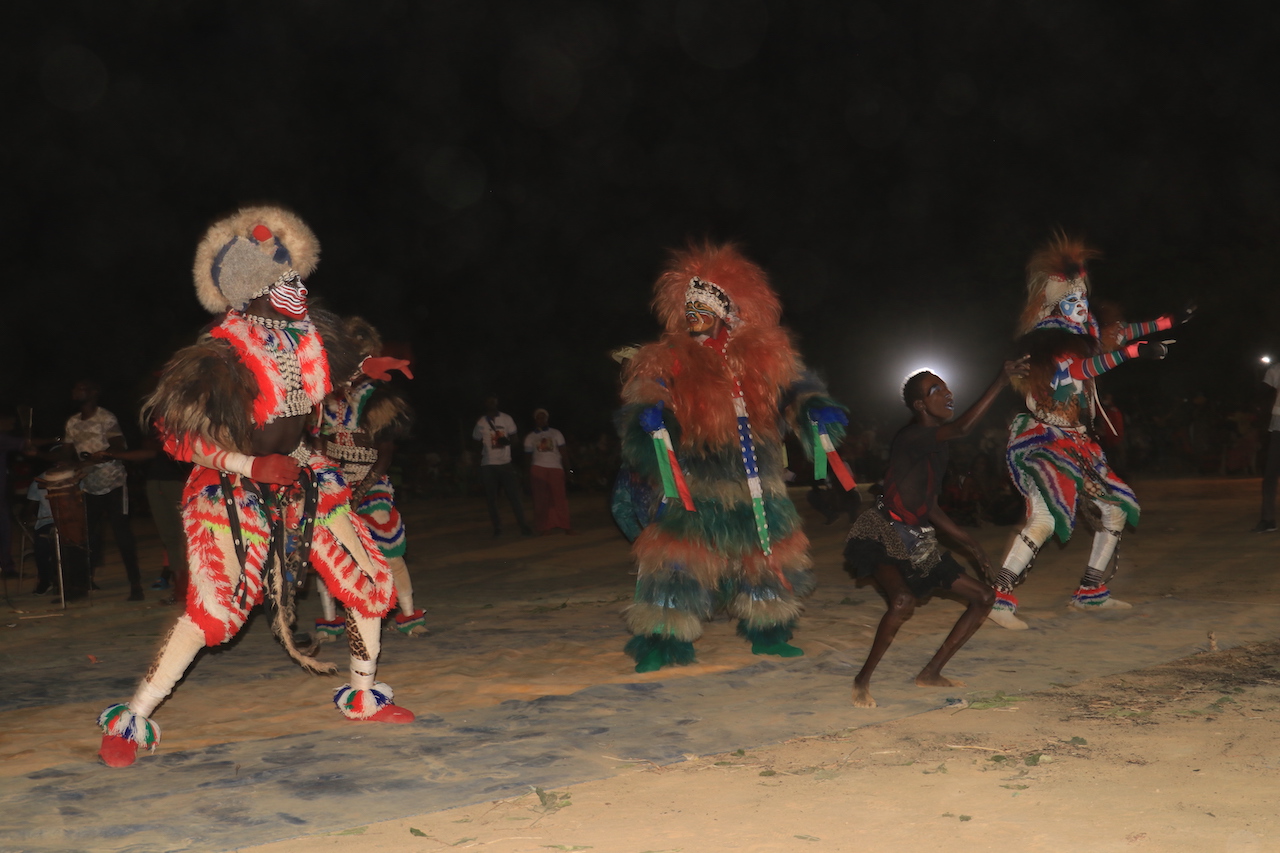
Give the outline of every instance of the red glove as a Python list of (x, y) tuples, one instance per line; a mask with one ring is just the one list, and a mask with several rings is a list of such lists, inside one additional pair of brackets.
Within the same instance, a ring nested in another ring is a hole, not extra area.
[(413, 380), (413, 375), (409, 368), (410, 361), (391, 357), (369, 356), (360, 365), (360, 371), (373, 380), (384, 381), (391, 379), (390, 370), (399, 370), (408, 378)]
[(298, 481), (300, 464), (292, 457), (281, 454), (273, 454), (265, 456), (258, 456), (253, 459), (251, 470), (251, 479), (258, 482), (277, 485), (290, 485)]

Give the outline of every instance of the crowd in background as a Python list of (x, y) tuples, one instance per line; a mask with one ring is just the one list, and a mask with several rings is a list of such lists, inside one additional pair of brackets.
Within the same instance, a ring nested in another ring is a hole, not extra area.
[[(1104, 396), (1095, 427), (1112, 465), (1125, 477), (1166, 476), (1257, 477), (1261, 472), (1267, 441), (1270, 401), (1232, 403), (1199, 394), (1157, 407)], [(1010, 399), (1003, 410), (990, 416), (974, 437), (954, 445), (940, 502), (958, 524), (1018, 524), (1023, 512), (1022, 499), (1013, 487), (1004, 459), (1007, 425), (1020, 403)], [(453, 439), (444, 442), (422, 427), (399, 445), (393, 473), (401, 499), (432, 499), (481, 498), (480, 447), (460, 425)], [(573, 461), (566, 473), (566, 485), (570, 492), (610, 493), (620, 464), (619, 438), (610, 428), (574, 431), (571, 426), (564, 430), (567, 457)], [(848, 435), (839, 450), (861, 484), (874, 484), (885, 473), (891, 437), (906, 419), (860, 417), (855, 407)], [(5, 513), (8, 518), (31, 516), (35, 509), (26, 505), (30, 481), (58, 459), (46, 453), (29, 455), (10, 453)], [(131, 515), (150, 515), (146, 497), (147, 465), (132, 464), (128, 466)], [(527, 461), (520, 447), (533, 418), (517, 419), (520, 440), (512, 444), (523, 490), (528, 491)], [(7, 407), (3, 424), (8, 435), (21, 437), (28, 427), (25, 411)], [(129, 407), (115, 402), (130, 448), (141, 445), (140, 429), (128, 414)], [(37, 421), (36, 433), (54, 431), (75, 408), (70, 400), (65, 409)], [(801, 451), (792, 441), (789, 445), (796, 484), (810, 485), (811, 473), (807, 465), (795, 464)]]

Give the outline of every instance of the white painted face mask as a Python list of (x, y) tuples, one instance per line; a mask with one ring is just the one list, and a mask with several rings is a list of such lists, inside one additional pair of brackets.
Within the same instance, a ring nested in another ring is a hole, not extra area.
[(1083, 293), (1075, 292), (1062, 299), (1058, 304), (1059, 310), (1063, 317), (1071, 322), (1082, 326), (1088, 324), (1089, 310), (1087, 296)]

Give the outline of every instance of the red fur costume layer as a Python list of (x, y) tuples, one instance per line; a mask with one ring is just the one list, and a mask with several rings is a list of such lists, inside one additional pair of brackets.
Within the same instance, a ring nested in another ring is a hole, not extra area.
[(779, 441), (786, 423), (778, 411), (779, 390), (788, 388), (801, 376), (801, 366), (787, 330), (777, 326), (765, 328), (745, 328), (729, 336), (724, 356), (681, 331), (667, 332), (658, 342), (642, 347), (629, 363), (623, 395), (624, 402), (645, 405), (661, 401), (679, 417), (681, 449), (738, 447), (738, 430), (734, 408), (735, 376), (739, 380), (753, 431), (759, 442)]

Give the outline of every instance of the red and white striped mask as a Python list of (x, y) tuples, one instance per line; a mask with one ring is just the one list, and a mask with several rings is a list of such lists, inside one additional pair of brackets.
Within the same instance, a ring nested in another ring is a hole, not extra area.
[(269, 292), (269, 300), (272, 307), (280, 313), (293, 319), (302, 319), (307, 315), (306, 299), (308, 292), (306, 288), (294, 273), (292, 277), (284, 278), (273, 285)]

